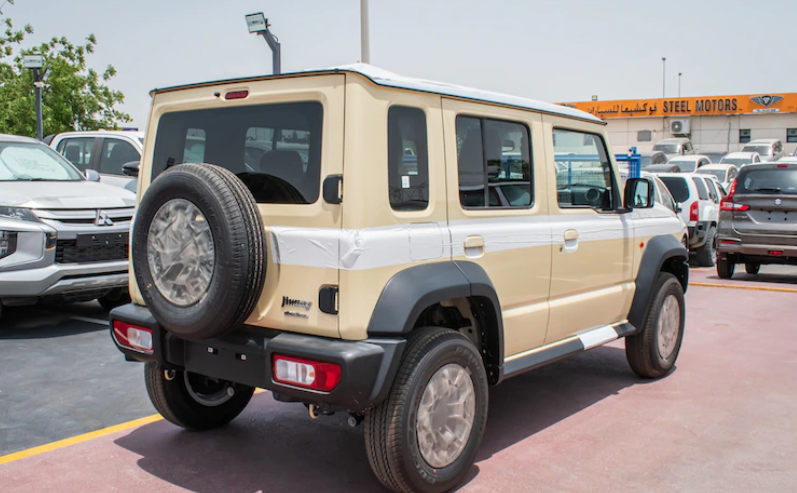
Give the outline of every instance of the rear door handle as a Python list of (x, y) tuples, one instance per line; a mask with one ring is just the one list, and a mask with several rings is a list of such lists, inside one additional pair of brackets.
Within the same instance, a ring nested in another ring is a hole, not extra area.
[(576, 230), (570, 229), (571, 230), (566, 230), (564, 233), (564, 239), (566, 242), (573, 241), (577, 241), (578, 239), (578, 233)]
[(571, 229), (564, 232), (564, 245), (560, 251), (564, 251), (566, 253), (575, 253), (578, 249), (578, 233), (575, 229)]

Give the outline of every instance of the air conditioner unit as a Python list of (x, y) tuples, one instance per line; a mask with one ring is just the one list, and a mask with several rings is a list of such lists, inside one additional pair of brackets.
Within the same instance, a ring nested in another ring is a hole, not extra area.
[(690, 135), (690, 119), (678, 119), (676, 120), (670, 120), (670, 132), (675, 135)]

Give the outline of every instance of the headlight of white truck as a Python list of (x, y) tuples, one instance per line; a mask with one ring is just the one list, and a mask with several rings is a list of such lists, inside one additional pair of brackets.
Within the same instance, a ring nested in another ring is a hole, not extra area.
[(6, 231), (0, 230), (0, 259), (8, 256), (12, 254), (16, 251), (17, 241), (17, 232)]
[(23, 208), (4, 206), (0, 206), (0, 218), (16, 219), (25, 221), (34, 222), (38, 223), (41, 222), (37, 216), (28, 208)]

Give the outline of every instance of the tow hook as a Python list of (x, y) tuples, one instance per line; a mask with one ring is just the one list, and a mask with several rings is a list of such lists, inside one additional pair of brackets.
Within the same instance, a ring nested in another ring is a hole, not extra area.
[(312, 419), (316, 419), (320, 416), (330, 416), (335, 413), (328, 405), (324, 404), (319, 405), (313, 404), (304, 404), (307, 406), (310, 418)]
[(175, 379), (176, 373), (174, 370), (164, 370), (164, 377), (167, 381), (171, 381)]

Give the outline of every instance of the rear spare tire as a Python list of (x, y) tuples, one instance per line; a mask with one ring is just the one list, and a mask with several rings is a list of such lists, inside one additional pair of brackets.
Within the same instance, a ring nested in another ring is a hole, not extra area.
[(223, 335), (243, 323), (253, 310), (264, 284), (266, 267), (264, 227), (254, 199), (248, 189), (229, 170), (209, 164), (183, 164), (165, 171), (152, 184), (143, 196), (135, 219), (132, 254), (136, 280), (146, 304), (160, 324), (170, 332), (187, 339), (206, 339)]

